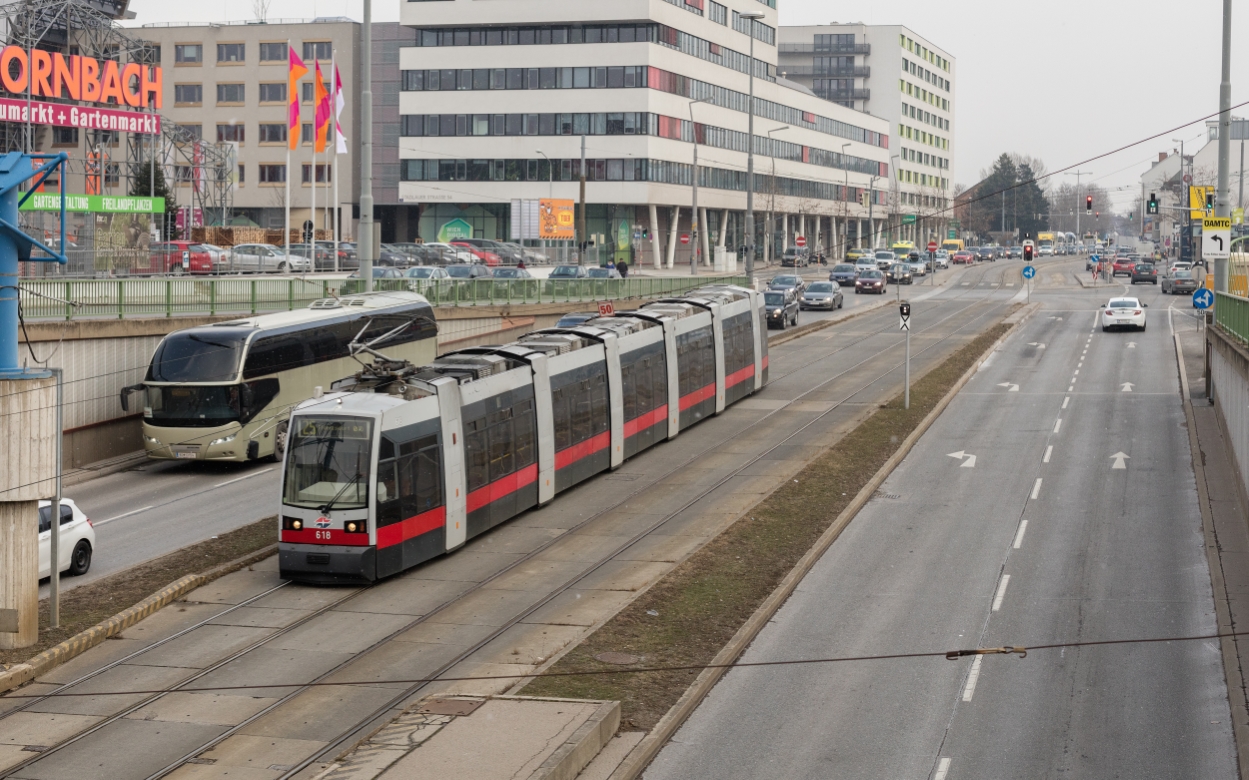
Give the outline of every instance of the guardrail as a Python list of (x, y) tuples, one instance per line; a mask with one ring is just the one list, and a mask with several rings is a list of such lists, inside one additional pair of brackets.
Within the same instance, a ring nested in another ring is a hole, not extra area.
[[(296, 277), (276, 279), (254, 278), (218, 279), (179, 278), (103, 280), (22, 280), (22, 317), (31, 320), (102, 318), (169, 317), (178, 315), (255, 314), (304, 308), (312, 301), (361, 291), (363, 285), (359, 279), (334, 280)], [(710, 275), (693, 277), (559, 280), (543, 279), (497, 280), (493, 279), (424, 281), (413, 279), (377, 279), (373, 287), (378, 291), (410, 290), (424, 295), (433, 306), (467, 306), (560, 303), (587, 303), (634, 298), (651, 298), (677, 295), (708, 284), (747, 284), (746, 276)]]
[(1215, 323), (1227, 334), (1245, 345), (1249, 345), (1249, 298), (1225, 293), (1216, 293), (1215, 309)]

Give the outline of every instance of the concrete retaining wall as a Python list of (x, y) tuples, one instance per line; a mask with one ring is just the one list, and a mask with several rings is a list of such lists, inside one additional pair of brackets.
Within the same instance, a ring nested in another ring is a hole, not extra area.
[(1216, 326), (1207, 329), (1208, 356), (1211, 387), (1215, 405), (1232, 447), (1235, 467), (1241, 482), (1242, 495), (1249, 495), (1249, 352), (1222, 334)]

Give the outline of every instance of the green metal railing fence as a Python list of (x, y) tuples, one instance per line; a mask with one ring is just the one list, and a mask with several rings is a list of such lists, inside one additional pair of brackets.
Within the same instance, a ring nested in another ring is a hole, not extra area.
[(1249, 345), (1249, 298), (1223, 293), (1217, 293), (1214, 307), (1216, 324), (1226, 333), (1244, 344)]
[[(359, 279), (278, 278), (197, 279), (168, 278), (156, 279), (86, 280), (22, 280), (22, 315), (29, 320), (102, 318), (167, 317), (197, 314), (254, 314), (303, 308), (314, 300), (359, 292), (363, 286)], [(377, 291), (410, 290), (424, 295), (433, 306), (471, 306), (560, 303), (579, 304), (634, 298), (654, 298), (681, 294), (708, 284), (747, 284), (746, 276), (707, 276), (694, 277), (556, 280), (537, 279), (499, 280), (492, 279), (427, 281), (411, 279), (377, 279), (374, 286)]]

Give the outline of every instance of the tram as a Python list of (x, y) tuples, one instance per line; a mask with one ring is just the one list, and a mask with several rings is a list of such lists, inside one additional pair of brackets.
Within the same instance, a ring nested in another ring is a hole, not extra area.
[(333, 385), (330, 392), (302, 403), (292, 414), (281, 489), (279, 565), (283, 579), (320, 584), (369, 584), (458, 548), (472, 538), (627, 460), (766, 386), (768, 378), (767, 325), (762, 293), (735, 286), (708, 286), (684, 296), (647, 303), (637, 310), (590, 320), (577, 327), (535, 331), (510, 344), (457, 350), (420, 367), (355, 344), (375, 357), (372, 366)]

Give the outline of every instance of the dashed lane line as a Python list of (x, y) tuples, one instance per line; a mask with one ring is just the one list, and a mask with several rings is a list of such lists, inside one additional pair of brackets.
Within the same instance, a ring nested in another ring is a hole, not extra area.
[(1051, 458), (1053, 449), (1053, 445), (1048, 445), (1043, 458), (1043, 463), (1048, 464)]
[(974, 656), (972, 664), (962, 695), (962, 702), (971, 702), (973, 698), (974, 692), (978, 679), (980, 673), (981, 663), (983, 656)]
[(1001, 579), (992, 604), (992, 611), (999, 611), (1002, 605), (1004, 598), (1010, 579), (1010, 575), (1003, 574)]
[(1012, 545), (1016, 550), (1021, 548), (1028, 522), (1027, 520), (1022, 520)]
[(1041, 488), (1043, 479), (1039, 477), (1035, 481), (1034, 487), (1031, 494), (1031, 500), (1038, 500), (1039, 492)]

